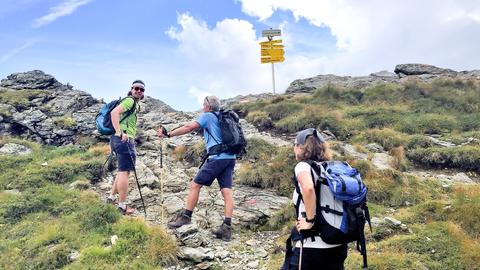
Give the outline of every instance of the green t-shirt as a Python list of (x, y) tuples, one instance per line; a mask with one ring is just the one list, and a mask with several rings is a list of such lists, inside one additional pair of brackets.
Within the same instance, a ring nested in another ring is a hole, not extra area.
[[(137, 131), (136, 127), (137, 121), (137, 113), (139, 110), (139, 106), (137, 103), (137, 107), (134, 113), (133, 113), (120, 123), (121, 130), (125, 132), (128, 136), (130, 138), (135, 138), (136, 133)], [(127, 113), (134, 105), (135, 103), (133, 98), (129, 97), (127, 97), (119, 104), (123, 107), (124, 111), (120, 119), (122, 119)]]

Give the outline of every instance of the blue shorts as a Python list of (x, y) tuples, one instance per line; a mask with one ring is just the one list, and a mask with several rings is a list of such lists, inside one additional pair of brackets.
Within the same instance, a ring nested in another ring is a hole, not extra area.
[(110, 145), (112, 150), (116, 155), (117, 159), (118, 170), (119, 172), (126, 171), (131, 171), (135, 169), (136, 154), (134, 140), (130, 138), (127, 142), (122, 142), (118, 136), (112, 136), (110, 141)]
[(201, 185), (210, 186), (216, 177), (221, 189), (226, 188), (232, 189), (233, 179), (233, 175), (234, 167), (236, 163), (236, 159), (207, 159), (195, 177), (194, 182)]

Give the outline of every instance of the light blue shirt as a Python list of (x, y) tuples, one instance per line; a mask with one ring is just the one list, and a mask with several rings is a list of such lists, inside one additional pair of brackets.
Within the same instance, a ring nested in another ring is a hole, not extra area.
[[(204, 128), (204, 132), (203, 132), (206, 149), (207, 150), (216, 145), (221, 143), (221, 133), (217, 116), (212, 112), (208, 112), (202, 114), (197, 120), (198, 123), (203, 130)], [(225, 153), (219, 153), (221, 154), (211, 156), (208, 158), (219, 159), (235, 159), (237, 156)], [(206, 131), (207, 128), (209, 132)]]

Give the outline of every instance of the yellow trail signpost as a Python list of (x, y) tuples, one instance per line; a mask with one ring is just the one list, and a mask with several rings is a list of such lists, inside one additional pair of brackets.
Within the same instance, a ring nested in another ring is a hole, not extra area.
[(262, 31), (262, 36), (268, 38), (268, 41), (263, 41), (259, 43), (261, 47), (260, 50), (260, 54), (261, 58), (260, 59), (261, 63), (272, 63), (272, 74), (273, 90), (273, 94), (275, 94), (275, 82), (274, 67), (274, 63), (278, 62), (282, 62), (285, 60), (284, 55), (284, 46), (281, 39), (273, 40), (273, 36), (281, 36), (281, 30), (277, 29), (270, 29)]

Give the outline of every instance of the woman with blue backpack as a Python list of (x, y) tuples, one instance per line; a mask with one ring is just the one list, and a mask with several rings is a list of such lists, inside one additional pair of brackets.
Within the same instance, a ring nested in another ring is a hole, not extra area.
[[(319, 222), (320, 218), (317, 213), (316, 182), (319, 178), (315, 170), (312, 170), (312, 162), (322, 162), (331, 160), (332, 156), (327, 143), (315, 128), (310, 128), (301, 131), (297, 134), (294, 145), (294, 149), (295, 157), (298, 162), (295, 167), (295, 175), (294, 179), (296, 188), (294, 192), (293, 199), (296, 209), (296, 226), (292, 229), (292, 233), (287, 243), (287, 252), (282, 270), (290, 270), (299, 269), (303, 270), (314, 269), (342, 270), (344, 262), (347, 256), (347, 242), (336, 244), (330, 244), (325, 242), (320, 235), (320, 233), (314, 230), (316, 222)], [(341, 205), (329, 205), (334, 210), (341, 210)], [(322, 191), (321, 196), (329, 196)], [(341, 221), (341, 215), (337, 220)]]

